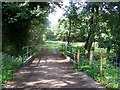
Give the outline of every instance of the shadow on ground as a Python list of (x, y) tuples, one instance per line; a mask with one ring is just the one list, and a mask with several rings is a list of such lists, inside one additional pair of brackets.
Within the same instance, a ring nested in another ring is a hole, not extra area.
[(13, 80), (12, 81), (8, 81), (4, 86), (4, 88), (104, 88), (101, 84), (93, 80), (93, 79), (82, 72), (75, 72), (73, 69), (74, 65), (69, 62), (63, 55), (59, 53), (54, 49), (52, 49), (50, 53), (48, 53), (48, 49), (46, 48), (45, 47), (41, 54), (36, 55), (31, 63), (31, 64), (28, 65), (22, 68), (17, 72), (16, 72)]

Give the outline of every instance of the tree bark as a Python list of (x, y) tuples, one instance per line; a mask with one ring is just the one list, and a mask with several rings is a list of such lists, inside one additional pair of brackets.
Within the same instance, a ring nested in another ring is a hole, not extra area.
[(93, 40), (89, 40), (86, 51), (87, 51), (86, 55), (87, 57), (88, 59), (90, 55), (90, 51), (92, 46)]
[(70, 40), (71, 30), (71, 18), (69, 18), (69, 27), (68, 38), (68, 42), (67, 40), (68, 44), (67, 42), (68, 46), (70, 44)]
[[(87, 58), (89, 58), (90, 54), (90, 52), (92, 45), (93, 42), (95, 37), (96, 28), (97, 22), (97, 18), (93, 19), (95, 18), (93, 17), (97, 17), (99, 10), (98, 12), (99, 9), (98, 8), (100, 7), (96, 6), (94, 7), (92, 7), (92, 11), (93, 15), (92, 14), (91, 18), (90, 22), (91, 20), (90, 25), (91, 23), (90, 31), (87, 38), (85, 45), (86, 46), (84, 46), (87, 52), (86, 53)], [(95, 11), (96, 8), (96, 13)], [(97, 16), (96, 14), (97, 12)], [(96, 16), (94, 16), (94, 15), (95, 15)]]
[(88, 36), (85, 43), (84, 48), (87, 49), (87, 44), (88, 46), (89, 39), (91, 35), (91, 33), (88, 33)]

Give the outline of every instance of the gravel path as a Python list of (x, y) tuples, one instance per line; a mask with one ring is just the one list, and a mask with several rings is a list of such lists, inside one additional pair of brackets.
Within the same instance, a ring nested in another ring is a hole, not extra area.
[(22, 68), (17, 72), (16, 72), (13, 80), (12, 81), (8, 81), (4, 86), (6, 88), (39, 88), (104, 88), (101, 84), (93, 80), (93, 79), (82, 72), (75, 72), (75, 70), (73, 68), (73, 64), (69, 63), (69, 62), (64, 56), (60, 54), (54, 49), (53, 48), (50, 53), (50, 50), (49, 53), (47, 48), (45, 48), (40, 54), (36, 55), (36, 56), (30, 65), (28, 65)]

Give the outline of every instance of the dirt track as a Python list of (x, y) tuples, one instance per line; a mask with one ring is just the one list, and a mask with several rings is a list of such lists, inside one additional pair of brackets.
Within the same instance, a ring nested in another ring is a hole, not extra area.
[(95, 81), (93, 79), (82, 72), (75, 72), (75, 70), (73, 68), (73, 64), (69, 63), (69, 62), (64, 56), (60, 54), (54, 49), (52, 49), (50, 53), (46, 47), (42, 52), (42, 53), (36, 56), (31, 64), (26, 66), (22, 68), (17, 72), (16, 71), (15, 76), (13, 80), (6, 83), (4, 87), (7, 88), (105, 88), (102, 85)]

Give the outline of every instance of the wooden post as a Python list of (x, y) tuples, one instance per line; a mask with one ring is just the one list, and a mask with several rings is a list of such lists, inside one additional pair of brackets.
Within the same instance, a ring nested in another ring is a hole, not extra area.
[(78, 64), (80, 64), (80, 50), (78, 48), (77, 60), (78, 58)]
[(93, 58), (93, 51), (90, 51), (90, 66), (92, 64)]
[(74, 61), (75, 63), (74, 64), (76, 69), (76, 54), (74, 52)]
[(75, 59), (76, 61), (75, 60), (76, 64), (76, 68), (78, 68), (78, 62), (77, 55), (78, 51), (76, 47), (76, 50), (75, 55), (76, 53), (75, 57), (76, 55)]
[(103, 64), (103, 54), (101, 50), (100, 57), (100, 76), (102, 76)]

